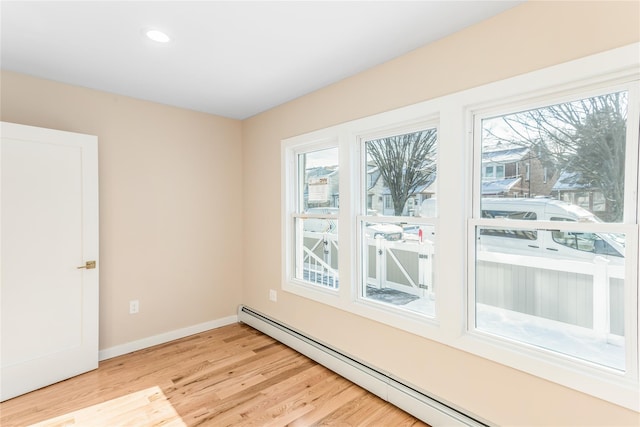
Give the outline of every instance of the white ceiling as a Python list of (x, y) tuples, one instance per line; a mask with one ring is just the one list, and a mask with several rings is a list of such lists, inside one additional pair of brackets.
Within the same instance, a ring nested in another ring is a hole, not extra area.
[[(237, 119), (246, 118), (384, 62), (513, 7), (523, 1), (162, 1), (2, 1), (0, 5), (0, 65), (4, 69), (62, 82)], [(172, 37), (172, 43), (162, 45), (145, 39), (143, 29), (160, 28)]]

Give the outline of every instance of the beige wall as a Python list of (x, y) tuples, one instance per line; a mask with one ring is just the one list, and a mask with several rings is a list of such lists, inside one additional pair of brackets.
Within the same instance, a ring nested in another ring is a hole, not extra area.
[(243, 303), (263, 312), (394, 374), (441, 398), (499, 425), (640, 425), (639, 414), (527, 374), (354, 315), (279, 290), (277, 303), (268, 301), (269, 289), (280, 289), (281, 277), (280, 237), (281, 233), (280, 142), (284, 138), (414, 103), (631, 43), (640, 40), (640, 3), (635, 2), (530, 2), (395, 60), (244, 121), (243, 130), (244, 260), (252, 260), (245, 272)]
[[(99, 140), (100, 246), (100, 349), (106, 349), (163, 333), (234, 315), (241, 298), (242, 174), (241, 122), (29, 77), (3, 71), (0, 82), (1, 94), (0, 117), (3, 121), (97, 135)], [(140, 314), (128, 315), (128, 302), (131, 298), (140, 300)]]

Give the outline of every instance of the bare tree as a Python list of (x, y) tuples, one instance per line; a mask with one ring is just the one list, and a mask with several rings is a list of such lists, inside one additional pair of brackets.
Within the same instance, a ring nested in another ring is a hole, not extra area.
[(430, 180), (431, 175), (436, 174), (436, 157), (437, 135), (436, 129), (429, 129), (416, 132), (368, 141), (366, 145), (367, 152), (370, 158), (379, 169), (382, 178), (385, 184), (389, 189), (394, 206), (395, 215), (401, 215), (408, 199), (419, 187), (427, 184)]
[(530, 147), (543, 163), (566, 172), (571, 176), (572, 184), (600, 190), (606, 198), (611, 221), (621, 221), (623, 212), (625, 151), (626, 139), (627, 107), (627, 92), (618, 92), (541, 108), (505, 116), (503, 120), (511, 132), (509, 138), (500, 138), (513, 143)]

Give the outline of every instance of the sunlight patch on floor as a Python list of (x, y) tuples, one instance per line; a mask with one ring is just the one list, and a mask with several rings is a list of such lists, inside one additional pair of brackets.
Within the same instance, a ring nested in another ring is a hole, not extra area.
[(125, 425), (130, 426), (144, 426), (159, 425), (177, 427), (186, 427), (186, 425), (158, 386), (155, 386), (98, 404), (94, 405), (31, 425), (30, 427), (46, 427), (83, 426), (101, 427)]

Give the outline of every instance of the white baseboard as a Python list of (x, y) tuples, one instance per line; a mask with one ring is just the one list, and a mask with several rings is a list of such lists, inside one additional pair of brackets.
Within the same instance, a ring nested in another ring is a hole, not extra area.
[(345, 354), (339, 350), (308, 336), (293, 328), (243, 305), (238, 308), (238, 320), (270, 336), (321, 364), (383, 399), (435, 427), (443, 426), (470, 427), (486, 427), (490, 423), (484, 422), (460, 409), (448, 404), (413, 387), (385, 372), (353, 357)]
[(239, 320), (236, 315), (226, 317), (171, 331), (134, 341), (108, 348), (99, 351), (99, 361), (101, 361), (150, 347), (156, 345), (163, 344), (178, 339), (203, 332), (212, 329), (235, 323)]

